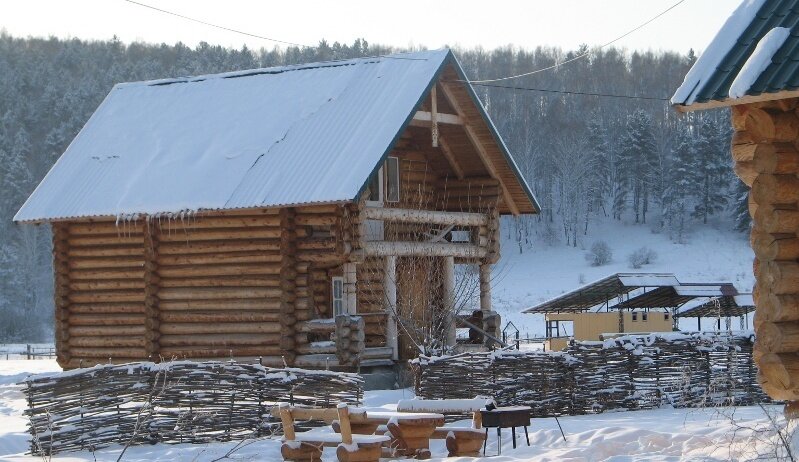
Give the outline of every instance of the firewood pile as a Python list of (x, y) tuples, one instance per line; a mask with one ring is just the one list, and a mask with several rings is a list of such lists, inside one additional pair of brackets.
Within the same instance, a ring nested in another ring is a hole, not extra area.
[(37, 375), (27, 378), (22, 384), (28, 403), (29, 430), (32, 436), (31, 453), (45, 455), (76, 450), (92, 450), (114, 444), (195, 443), (235, 440), (270, 434), (279, 421), (271, 416), (271, 408), (279, 402), (310, 406), (334, 407), (339, 403), (360, 404), (363, 394), (363, 379), (355, 374), (287, 368), (270, 368), (259, 365), (231, 362), (207, 362), (175, 361), (158, 364), (143, 362), (115, 365), (104, 365), (49, 375)]
[(453, 356), (417, 359), (412, 364), (417, 395), (426, 399), (471, 398), (479, 395), (493, 396), (499, 405), (526, 405), (532, 407), (534, 417), (596, 413), (616, 409), (648, 409), (668, 405), (676, 407), (697, 407), (730, 404), (742, 405), (769, 401), (757, 382), (757, 372), (752, 360), (753, 337), (745, 334), (670, 334), (628, 335), (602, 342), (575, 342), (563, 352), (523, 351), (500, 351), (488, 353), (470, 353)]

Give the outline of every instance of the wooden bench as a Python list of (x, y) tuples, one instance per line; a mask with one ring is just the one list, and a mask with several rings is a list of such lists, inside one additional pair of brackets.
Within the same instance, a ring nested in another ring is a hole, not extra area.
[[(321, 462), (323, 447), (336, 447), (336, 454), (339, 462), (378, 462), (381, 455), (381, 446), (391, 440), (388, 436), (376, 435), (353, 435), (350, 422), (349, 407), (345, 404), (340, 404), (336, 409), (326, 408), (309, 408), (293, 407), (286, 403), (279, 403), (278, 408), (284, 432), (281, 454), (284, 460), (300, 462)], [(294, 424), (295, 420), (321, 420), (327, 422), (336, 421), (341, 433), (295, 432)]]
[(445, 425), (437, 428), (429, 438), (445, 440), (449, 457), (462, 456), (479, 456), (480, 449), (486, 438), (482, 428), (482, 419), (480, 411), (488, 404), (494, 401), (490, 398), (476, 398), (470, 399), (427, 400), (419, 399), (400, 400), (397, 406), (397, 412), (432, 412), (447, 415), (472, 413), (472, 428)]

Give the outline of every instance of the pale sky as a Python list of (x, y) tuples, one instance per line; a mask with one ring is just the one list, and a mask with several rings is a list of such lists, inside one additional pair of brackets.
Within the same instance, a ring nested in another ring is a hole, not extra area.
[[(315, 1), (307, 0), (258, 1), (232, 0), (137, 0), (144, 3), (220, 25), (286, 41), (315, 45), (320, 38), (349, 43), (361, 36), (370, 42), (397, 46), (422, 45), (433, 49), (446, 45), (479, 46), (489, 49), (509, 44), (526, 48), (549, 44), (572, 50), (582, 43), (595, 46), (612, 40), (674, 4), (678, 0), (496, 0), (488, 1), (424, 0), (385, 1), (339, 0)], [(239, 48), (244, 43), (253, 48), (272, 47), (274, 43), (190, 22), (119, 0), (0, 0), (0, 27), (15, 36), (40, 36), (77, 37), (83, 39), (108, 39), (116, 34), (123, 42), (140, 41), (172, 44), (179, 41), (192, 46), (203, 40), (210, 43)], [(616, 44), (631, 49), (673, 50), (684, 53), (690, 48), (703, 50), (740, 0), (686, 0), (651, 24)]]

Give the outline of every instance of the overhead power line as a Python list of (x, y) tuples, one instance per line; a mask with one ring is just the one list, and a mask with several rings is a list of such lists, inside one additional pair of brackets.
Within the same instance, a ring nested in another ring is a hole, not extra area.
[(593, 50), (588, 51), (563, 62), (525, 73), (498, 78), (468, 81), (473, 84), (503, 81), (528, 76), (554, 69), (586, 57), (592, 52), (596, 50), (600, 50), (617, 42), (651, 23), (667, 13), (685, 1), (686, 0), (679, 0), (668, 8), (659, 13), (645, 22)]
[(571, 91), (565, 90), (546, 89), (518, 86), (497, 84), (476, 82), (469, 82), (471, 85), (485, 87), (537, 92), (561, 94), (587, 96), (591, 96), (628, 99), (658, 101), (669, 101), (669, 98), (662, 97), (646, 96), (630, 95), (590, 92)]
[(294, 42), (287, 41), (268, 37), (235, 29), (228, 27), (219, 25), (170, 11), (133, 0), (122, 0), (129, 3), (177, 17), (194, 22), (223, 30), (239, 34), (246, 36), (283, 44), (288, 45), (297, 46), (303, 48), (317, 48), (317, 47)]

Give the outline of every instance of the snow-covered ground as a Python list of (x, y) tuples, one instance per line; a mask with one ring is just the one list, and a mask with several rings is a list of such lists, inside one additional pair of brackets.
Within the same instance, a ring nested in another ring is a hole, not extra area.
[[(567, 438), (563, 441), (555, 419), (535, 419), (530, 430), (530, 447), (526, 446), (520, 432), (517, 449), (512, 448), (510, 431), (503, 433), (502, 457), (447, 459), (442, 440), (432, 444), (433, 460), (464, 461), (556, 461), (703, 460), (709, 461), (750, 460), (758, 454), (771, 452), (775, 445), (764, 435), (754, 439), (750, 430), (742, 430), (742, 426), (764, 429), (771, 429), (765, 411), (757, 407), (743, 407), (702, 410), (684, 410), (666, 409), (570, 417), (559, 419)], [(42, 459), (25, 455), (28, 443), (23, 413), (25, 402), (17, 382), (28, 374), (58, 370), (57, 364), (51, 360), (33, 361), (0, 361), (0, 461), (31, 462)], [(133, 461), (168, 460), (174, 462), (211, 461), (222, 457), (239, 443), (231, 442), (200, 445), (153, 445), (130, 447), (122, 460)], [(226, 460), (259, 461), (280, 461), (279, 442), (274, 438), (245, 443)], [(112, 461), (117, 459), (122, 448), (116, 446), (92, 452), (69, 453), (57, 456), (53, 460), (65, 462), (84, 461)], [(365, 406), (391, 408), (398, 400), (414, 396), (410, 390), (368, 391)], [(498, 451), (496, 434), (491, 431), (487, 451), (489, 457)], [(323, 461), (336, 461), (334, 451), (326, 450)], [(775, 415), (782, 414), (779, 406), (768, 406), (765, 410)]]
[[(502, 260), (495, 266), (493, 278), (493, 308), (502, 315), (503, 322), (512, 321), (521, 330), (521, 337), (544, 335), (544, 321), (541, 315), (522, 314), (521, 310), (617, 272), (673, 272), (681, 282), (731, 282), (742, 292), (750, 292), (753, 286), (752, 263), (754, 256), (745, 233), (718, 230), (710, 226), (698, 228), (688, 236), (686, 244), (674, 244), (666, 234), (654, 234), (647, 226), (623, 224), (609, 220), (594, 225), (591, 234), (597, 238), (589, 239), (585, 247), (589, 248), (594, 241), (601, 240), (607, 242), (613, 252), (613, 261), (605, 266), (593, 267), (585, 260), (586, 249), (567, 247), (561, 244), (550, 246), (539, 244), (520, 253), (514, 242), (506, 240), (502, 241)], [(627, 258), (633, 251), (645, 246), (657, 252), (656, 262), (636, 270), (630, 268)], [(696, 321), (690, 318), (679, 326), (686, 330), (696, 330)], [(706, 318), (702, 329), (712, 329), (713, 320)], [(733, 328), (739, 328), (738, 321), (734, 320)], [(751, 318), (746, 328), (751, 328)]]

